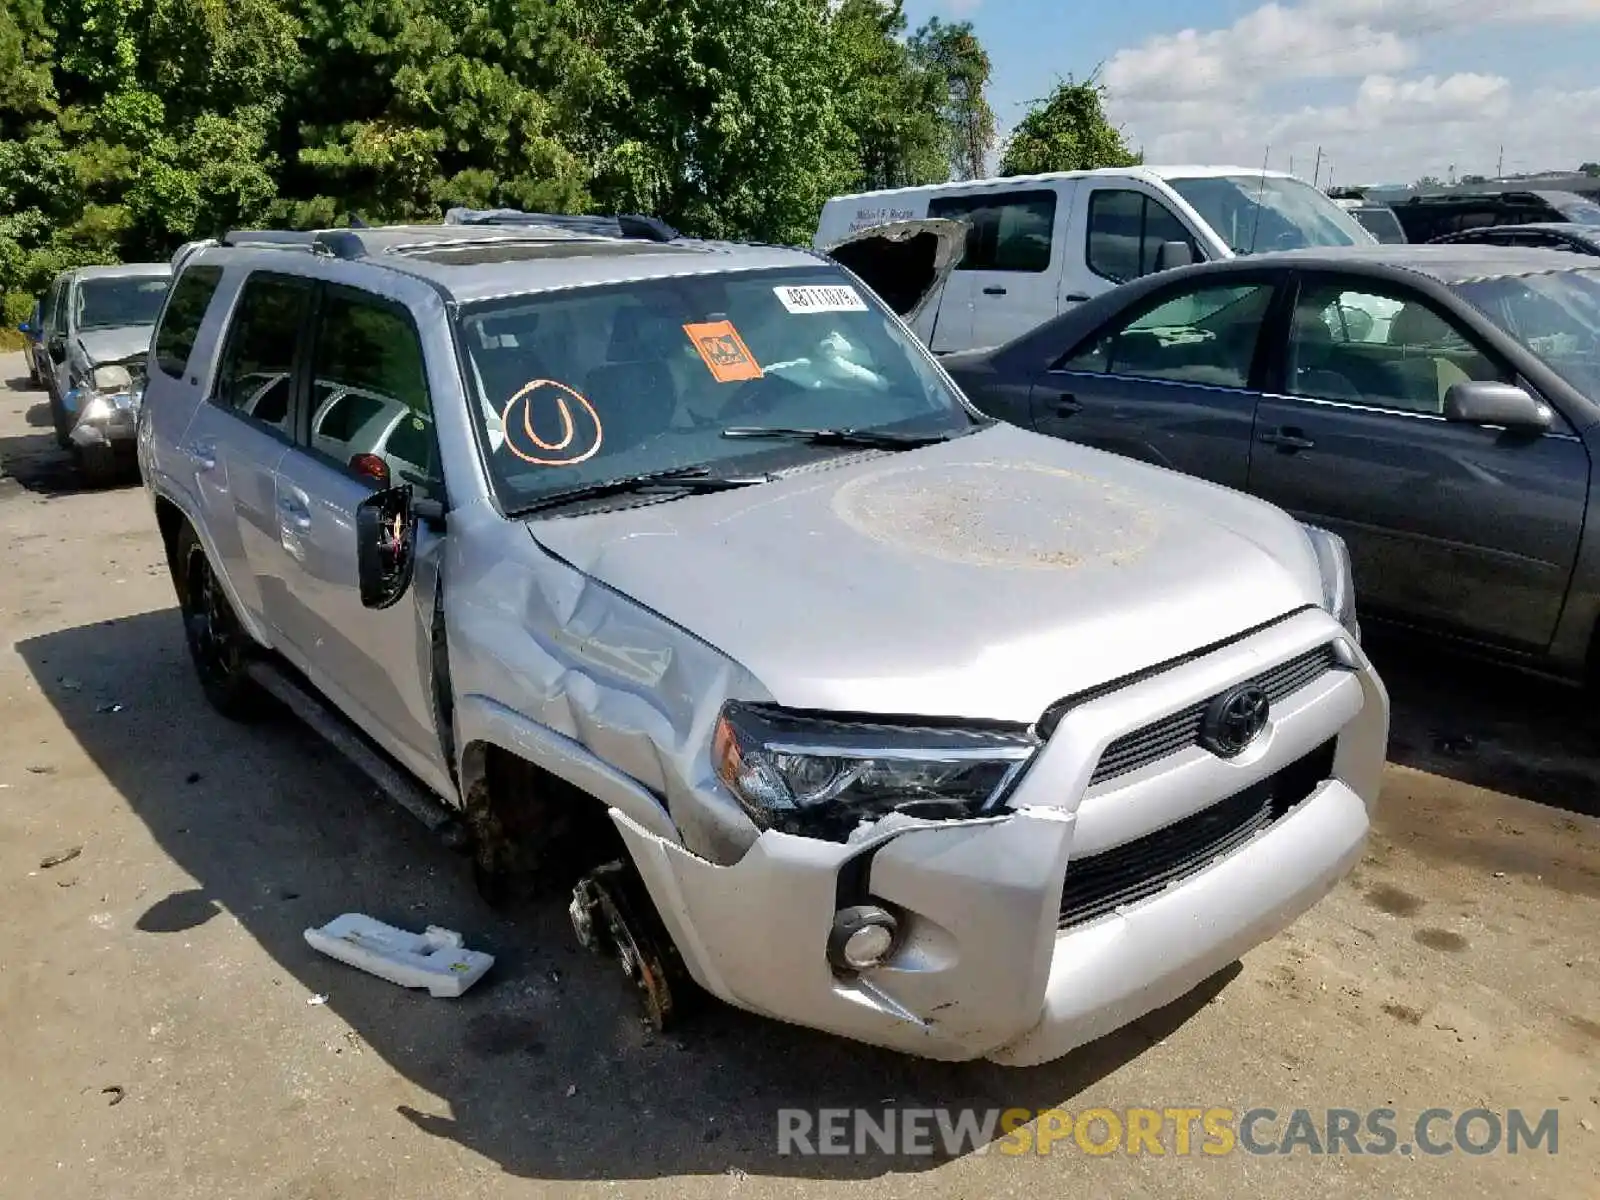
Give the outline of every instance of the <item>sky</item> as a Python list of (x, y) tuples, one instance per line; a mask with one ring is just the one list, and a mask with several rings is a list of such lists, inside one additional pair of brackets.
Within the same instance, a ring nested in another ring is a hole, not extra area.
[(1223, 163), (1281, 169), (1342, 184), (1408, 183), (1427, 176), (1509, 173), (1575, 168), (1600, 157), (1600, 0), (1238, 0), (1128, 0), (1111, 4), (1050, 0), (906, 0), (912, 28), (931, 16), (972, 21), (993, 62), (991, 101), (1004, 130), (1021, 118), (1031, 101), (1046, 96), (1058, 79), (1101, 73), (1113, 120), (1148, 163)]

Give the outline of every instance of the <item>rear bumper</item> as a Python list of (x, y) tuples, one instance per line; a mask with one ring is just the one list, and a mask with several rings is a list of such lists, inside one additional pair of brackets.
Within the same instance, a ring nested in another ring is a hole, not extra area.
[[(1381, 775), (1387, 732), (1387, 695), (1358, 647), (1345, 645), (1344, 666), (1301, 688), (1274, 709), (1270, 728), (1248, 752), (1225, 762), (1194, 746), (1117, 779), (1089, 786), (1098, 759), (1118, 735), (1347, 634), (1325, 614), (1307, 612), (1260, 636), (1073, 710), (1035, 761), (1006, 812), (992, 818), (894, 827), (851, 846), (767, 831), (735, 865), (715, 866), (615, 811), (612, 815), (691, 974), (715, 996), (755, 1012), (924, 1057), (1030, 1065), (1053, 1059), (1176, 999), (1293, 921), (1336, 885), (1361, 856)], [(1201, 853), (1163, 890), (1114, 904), (1098, 917), (1061, 929), (1064, 885), (1072, 860), (1105, 853), (1206, 813), (1223, 799), (1284, 778), (1312, 760), (1320, 764), (1260, 831), (1246, 834), (1219, 857)], [(902, 938), (885, 964), (856, 975), (840, 975), (826, 961), (827, 937), (840, 907), (867, 902), (889, 906), (899, 917)]]

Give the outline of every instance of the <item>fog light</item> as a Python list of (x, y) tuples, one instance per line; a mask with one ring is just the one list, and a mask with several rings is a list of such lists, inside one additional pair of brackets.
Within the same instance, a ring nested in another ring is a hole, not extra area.
[(878, 906), (855, 906), (838, 911), (836, 915), (828, 943), (828, 957), (833, 966), (841, 970), (860, 971), (877, 966), (887, 958), (894, 946), (898, 929), (897, 921), (891, 913)]

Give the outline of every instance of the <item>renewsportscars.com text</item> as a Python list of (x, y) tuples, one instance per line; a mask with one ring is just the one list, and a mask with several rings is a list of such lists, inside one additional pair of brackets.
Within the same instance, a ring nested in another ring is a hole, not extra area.
[(1185, 1107), (1066, 1110), (921, 1108), (778, 1110), (778, 1154), (796, 1156), (930, 1155), (1079, 1153), (1094, 1156), (1125, 1155), (1224, 1157), (1242, 1152), (1255, 1155), (1485, 1155), (1559, 1152), (1559, 1109), (1539, 1111), (1429, 1108), (1407, 1118), (1392, 1108), (1246, 1109)]

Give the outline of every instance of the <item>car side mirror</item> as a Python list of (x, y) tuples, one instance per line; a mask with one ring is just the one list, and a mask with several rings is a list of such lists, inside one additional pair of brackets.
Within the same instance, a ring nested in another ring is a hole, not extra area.
[(60, 363), (66, 359), (66, 344), (64, 335), (57, 333), (50, 337), (47, 347), (48, 353), (55, 362)]
[(1447, 391), (1444, 402), (1444, 414), (1446, 421), (1526, 431), (1540, 431), (1549, 429), (1554, 419), (1551, 409), (1519, 386), (1489, 381), (1463, 381), (1452, 385)]
[(1193, 251), (1188, 242), (1180, 241), (1168, 241), (1162, 243), (1158, 249), (1155, 260), (1154, 271), (1159, 272), (1193, 264), (1195, 260)]
[(403, 597), (412, 582), (415, 565), (416, 517), (413, 508), (413, 490), (410, 485), (402, 485), (373, 493), (359, 504), (355, 513), (358, 581), (361, 601), (366, 608), (380, 610), (391, 607)]

